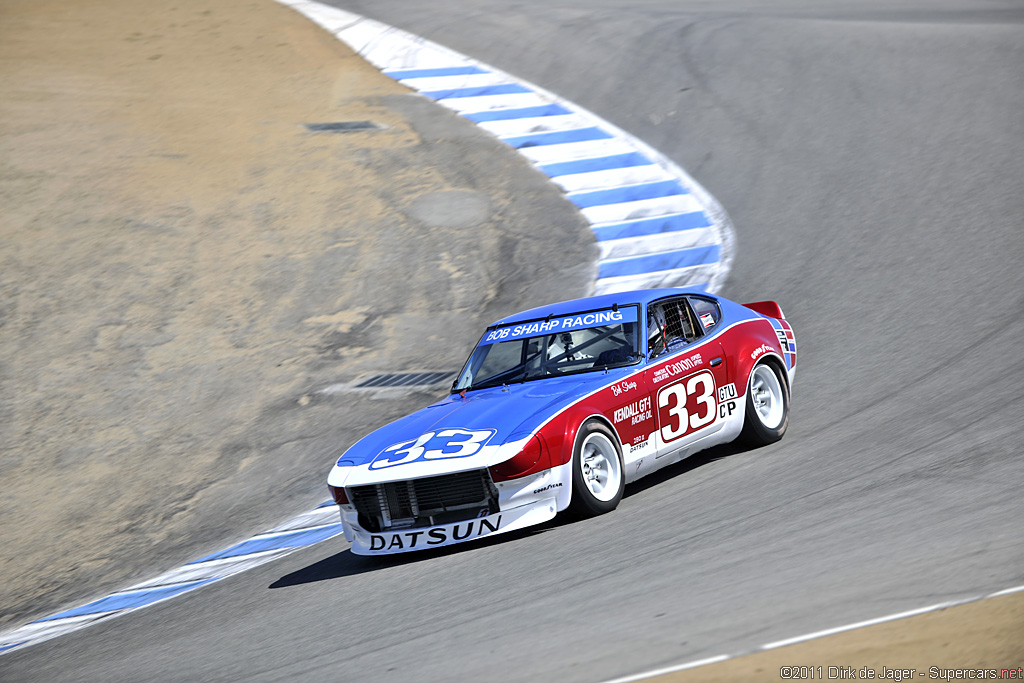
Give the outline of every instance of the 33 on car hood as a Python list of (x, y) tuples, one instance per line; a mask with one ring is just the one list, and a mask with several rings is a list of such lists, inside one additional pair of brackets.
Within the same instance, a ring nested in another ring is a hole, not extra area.
[(635, 369), (623, 368), (614, 371), (546, 379), (470, 392), (464, 398), (456, 394), (379, 429), (357, 442), (343, 454), (329, 476), (328, 483), (334, 486), (354, 486), (431, 476), (492, 466), (515, 456), (530, 436), (547, 420), (582, 397), (616, 381)]

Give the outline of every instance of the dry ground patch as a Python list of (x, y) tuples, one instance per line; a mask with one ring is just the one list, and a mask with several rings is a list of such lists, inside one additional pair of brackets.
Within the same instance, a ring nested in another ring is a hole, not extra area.
[[(254, 532), (326, 497), (323, 481), (335, 454), (371, 427), (430, 400), (425, 394), (387, 401), (317, 393), (318, 388), (382, 370), (456, 369), (485, 321), (522, 307), (587, 293), (594, 253), (585, 224), (542, 176), (485, 134), (379, 74), (327, 33), (271, 0), (155, 0), (0, 0), (0, 479), (0, 627), (38, 616)], [(383, 130), (337, 134), (308, 132), (303, 123), (366, 120), (386, 126)]]

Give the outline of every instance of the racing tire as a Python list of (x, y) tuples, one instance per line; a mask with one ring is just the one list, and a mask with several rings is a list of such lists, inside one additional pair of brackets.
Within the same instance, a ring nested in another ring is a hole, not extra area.
[(788, 428), (790, 395), (787, 382), (774, 365), (764, 362), (755, 366), (751, 372), (748, 382), (745, 410), (744, 425), (738, 441), (752, 447), (758, 447), (777, 442), (782, 438)]
[(598, 421), (592, 420), (581, 426), (575, 443), (572, 464), (572, 496), (569, 509), (572, 514), (582, 518), (594, 516), (615, 510), (623, 495), (625, 483), (624, 468), (621, 454), (616, 444), (616, 438), (610, 429)]

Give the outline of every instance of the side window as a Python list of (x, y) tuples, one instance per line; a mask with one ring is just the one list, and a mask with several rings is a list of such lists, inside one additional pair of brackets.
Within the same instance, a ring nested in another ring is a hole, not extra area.
[(648, 309), (648, 357), (653, 358), (677, 351), (704, 334), (694, 312), (684, 296), (651, 303)]
[(697, 325), (705, 334), (718, 324), (721, 318), (721, 313), (717, 304), (712, 300), (696, 296), (689, 296), (688, 299), (693, 309), (697, 319)]

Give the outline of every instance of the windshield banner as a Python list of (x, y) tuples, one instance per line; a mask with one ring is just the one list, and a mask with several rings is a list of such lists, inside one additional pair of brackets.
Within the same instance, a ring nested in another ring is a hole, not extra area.
[(487, 332), (479, 345), (488, 345), (494, 343), (550, 334), (637, 321), (637, 306), (625, 306), (616, 311), (610, 309), (542, 320), (514, 324), (496, 328)]

